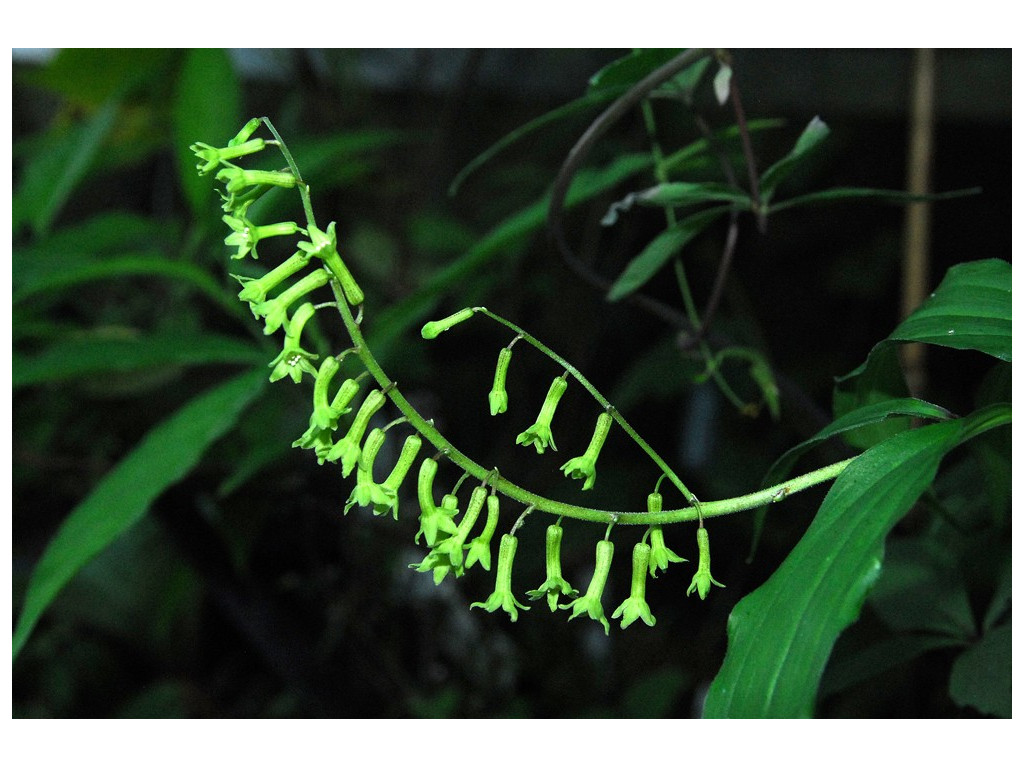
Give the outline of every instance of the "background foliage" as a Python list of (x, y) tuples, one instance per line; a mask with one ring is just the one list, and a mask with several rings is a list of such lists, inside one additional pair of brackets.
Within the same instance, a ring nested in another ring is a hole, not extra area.
[[(658, 625), (605, 635), (596, 627), (533, 610), (517, 623), (467, 609), (491, 590), (486, 573), (434, 587), (427, 575), (409, 571), (415, 522), (339, 515), (350, 484), (288, 445), (305, 429), (309, 392), (296, 385), (265, 387), (249, 373), (276, 353), (234, 297), (210, 182), (195, 177), (189, 142), (228, 138), (251, 115), (271, 114), (313, 186), (320, 216), (337, 219), (341, 243), (375, 310), (372, 343), (393, 376), (465, 453), (515, 472), (520, 483), (559, 496), (558, 456), (525, 460), (486, 412), (496, 350), (508, 340), (484, 326), (424, 346), (414, 329), (429, 314), (481, 303), (524, 325), (576, 364), (678, 468), (701, 499), (723, 498), (755, 489), (777, 457), (830, 422), (833, 378), (853, 371), (897, 325), (901, 208), (863, 204), (780, 211), (763, 235), (746, 223), (717, 330), (768, 353), (782, 387), (781, 421), (738, 414), (710, 384), (694, 385), (698, 364), (679, 355), (671, 329), (625, 302), (610, 303), (567, 270), (544, 233), (544, 193), (595, 107), (562, 117), (496, 155), (447, 193), (459, 170), (500, 137), (582, 94), (590, 75), (625, 52), (270, 52), (79, 50), (62, 52), (46, 64), (15, 66), (13, 313), (15, 618), (46, 544), (73, 508), (109, 526), (79, 550), (96, 556), (61, 590), (32, 633), (17, 637), (13, 703), (17, 716), (684, 716), (696, 714), (725, 654), (726, 620), (736, 602), (774, 572), (806, 530), (825, 492), (804, 493), (773, 508), (750, 564), (753, 515), (715, 521), (715, 576), (730, 587), (702, 603), (682, 599), (691, 572), (673, 569), (647, 587)], [(1009, 666), (1009, 431), (1005, 429), (949, 455), (936, 485), (890, 535), (884, 569), (858, 622), (841, 637), (818, 694), (817, 713), (824, 716), (948, 716), (1009, 713), (981, 673)], [(754, 136), (763, 167), (786, 154), (809, 119), (821, 113), (832, 129), (830, 140), (786, 185), (902, 187), (908, 53), (738, 52), (735, 65), (751, 117), (786, 121)], [(954, 263), (1009, 255), (1009, 52), (942, 54), (935, 189), (981, 186), (983, 195), (939, 204), (933, 224), (933, 286)], [(659, 230), (658, 211), (632, 211), (611, 231), (599, 222), (621, 191), (608, 181), (630, 154), (646, 150), (645, 126), (637, 115), (618, 126), (594, 153), (604, 171), (566, 220), (572, 242), (596, 270), (615, 277)], [(976, 353), (930, 348), (928, 399), (960, 414), (1008, 397), (1009, 365)], [(608, 508), (639, 508), (654, 479), (635, 469), (644, 459), (612, 436), (590, 502)], [(518, 354), (508, 384), (523, 410), (508, 415), (527, 423), (552, 374), (542, 359)], [(713, 278), (723, 230), (712, 227), (691, 243), (687, 262), (700, 303)], [(562, 563), (574, 584), (586, 580), (597, 530), (567, 521)], [(516, 579), (541, 574), (543, 525), (522, 528)], [(658, 112), (660, 134), (696, 139), (688, 117)], [(592, 423), (558, 422), (559, 444), (586, 444)], [(802, 460), (808, 468), (853, 454), (831, 440)], [(704, 89), (697, 107), (716, 128), (732, 123)], [(605, 603), (615, 605), (628, 590), (628, 571), (615, 567)], [(644, 290), (677, 303), (673, 279), (662, 272)], [(680, 525), (666, 532), (670, 547), (687, 554), (692, 531)], [(294, 219), (297, 200), (281, 195), (274, 209)], [(323, 326), (321, 347), (336, 346), (340, 329)], [(42, 562), (44, 575), (79, 565)], [(908, 611), (907, 594), (935, 596)]]

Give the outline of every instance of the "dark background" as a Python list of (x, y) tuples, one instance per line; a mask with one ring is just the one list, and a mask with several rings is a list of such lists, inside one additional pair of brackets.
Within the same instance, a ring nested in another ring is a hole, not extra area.
[[(514, 445), (558, 371), (542, 357), (517, 346), (509, 378), (510, 412), (495, 420), (485, 412), (494, 361), (508, 334), (479, 321), (425, 344), (415, 330), (425, 318), (479, 303), (515, 321), (574, 363), (630, 420), (703, 500), (753, 491), (774, 459), (830, 421), (833, 378), (851, 371), (898, 322), (903, 208), (863, 203), (791, 210), (772, 218), (765, 233), (743, 220), (734, 267), (714, 329), (724, 340), (757, 347), (771, 360), (783, 390), (782, 420), (739, 415), (712, 385), (691, 382), (700, 366), (679, 353), (675, 330), (629, 303), (610, 304), (566, 267), (541, 226), (509, 241), (418, 310), (403, 301), (496, 226), (546, 193), (566, 153), (598, 110), (585, 112), (535, 132), (472, 174), (453, 198), (447, 188), (464, 165), (512, 129), (582, 94), (591, 75), (625, 50), (233, 51), (230, 56), (242, 105), (240, 118), (268, 114), (292, 147), (321, 221), (337, 220), (342, 250), (367, 293), (367, 329), (392, 304), (409, 327), (381, 353), (386, 370), (461, 451), (537, 492), (570, 501), (584, 499), (556, 470), (590, 436), (594, 408), (579, 391), (569, 391), (554, 422), (560, 453), (539, 457)], [(493, 576), (476, 570), (439, 586), (405, 566), (419, 561), (413, 498), (403, 499), (401, 521), (340, 512), (351, 486), (337, 471), (288, 446), (308, 423), (309, 388), (275, 383), (190, 475), (159, 498), (150, 514), (75, 578), (44, 617), (13, 668), (15, 717), (202, 716), (470, 717), (693, 716), (724, 655), (726, 620), (733, 605), (772, 573), (805, 529), (825, 490), (805, 492), (774, 509), (755, 559), (747, 564), (753, 521), (743, 514), (714, 522), (714, 576), (729, 586), (703, 601), (684, 598), (693, 563), (677, 565), (647, 587), (657, 627), (634, 626), (606, 637), (595, 622), (553, 616), (538, 602), (517, 621), (467, 608), (490, 593)], [(117, 129), (53, 222), (55, 233), (108, 211), (128, 211), (160, 227), (148, 246), (201, 266), (233, 292), (215, 196), (206, 219), (197, 217), (183, 184), (173, 117), (186, 51), (143, 52), (128, 66), (122, 52), (95, 52), (89, 67), (15, 52), (13, 107), (16, 254), (43, 239), (17, 215), (18, 193), (57, 130), (87, 118), (115, 91), (121, 96)], [(192, 396), (238, 369), (210, 366), (99, 374), (13, 392), (14, 619), (31, 569), (62, 519), (147, 431)], [(734, 66), (748, 118), (783, 118), (786, 125), (754, 135), (761, 170), (786, 153), (810, 118), (820, 114), (833, 131), (825, 147), (791, 184), (793, 192), (836, 186), (904, 187), (911, 51), (738, 51)], [(982, 195), (934, 204), (930, 280), (960, 261), (1010, 256), (1010, 52), (945, 49), (939, 52), (933, 189), (983, 188)], [(15, 353), (32, 354), (60, 334), (189, 326), (259, 341), (257, 324), (236, 321), (158, 280), (132, 277), (45, 297), (14, 315)], [(951, 652), (935, 651), (820, 701), (822, 716), (972, 716), (946, 695)], [(603, 232), (598, 220), (625, 187), (567, 215), (568, 239), (594, 271), (611, 279), (664, 225), (659, 211), (641, 211)], [(588, 505), (639, 510), (659, 474), (623, 436), (612, 434)], [(960, 414), (970, 409), (987, 360), (930, 349), (926, 398)], [(586, 588), (598, 527), (566, 520), (562, 567), (575, 587)], [(699, 307), (707, 300), (725, 230), (712, 227), (685, 256)], [(514, 585), (521, 592), (542, 582), (544, 518), (534, 518), (521, 531)], [(648, 146), (638, 112), (624, 119), (593, 152), (596, 165)], [(699, 138), (691, 114), (658, 104), (659, 137), (668, 152)], [(628, 556), (636, 531), (616, 531), (617, 557), (604, 602), (608, 614), (628, 593)], [(732, 113), (715, 105), (705, 82), (696, 109), (714, 129), (733, 123)], [(644, 291), (679, 309), (678, 289), (666, 269)], [(667, 530), (669, 547), (696, 560), (689, 527)], [(805, 470), (853, 454), (831, 443), (806, 460)], [(758, 399), (741, 369), (725, 371), (745, 397)], [(869, 607), (855, 632), (885, 634)], [(345, 134), (355, 138), (343, 150), (316, 152)], [(328, 342), (341, 349), (342, 328), (324, 328)], [(506, 505), (498, 537), (520, 513)], [(232, 133), (184, 138), (216, 144)], [(459, 479), (445, 466), (438, 484)], [(229, 86), (211, 76), (209, 92)]]

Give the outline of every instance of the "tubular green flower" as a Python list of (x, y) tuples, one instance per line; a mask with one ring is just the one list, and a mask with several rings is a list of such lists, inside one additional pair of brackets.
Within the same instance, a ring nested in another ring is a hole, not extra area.
[(407, 437), (395, 466), (380, 487), (388, 495), (389, 504), (374, 504), (373, 515), (378, 516), (386, 514), (389, 509), (393, 512), (393, 519), (398, 520), (398, 490), (412, 465), (422, 445), (422, 440), (418, 434), (412, 434)]
[(498, 523), (500, 512), (499, 508), (500, 504), (498, 497), (492, 493), (487, 500), (488, 514), (483, 532), (471, 541), (467, 548), (464, 567), (467, 570), (478, 561), (485, 571), (490, 571), (491, 563), (490, 543)]
[(561, 468), (565, 475), (577, 480), (584, 479), (583, 491), (589, 490), (593, 487), (596, 477), (596, 461), (608, 434), (612, 421), (612, 415), (606, 411), (599, 415), (591, 441), (584, 454), (565, 463)]
[(360, 444), (370, 419), (384, 405), (386, 398), (380, 390), (373, 390), (367, 395), (353, 420), (345, 437), (334, 445), (325, 457), (327, 461), (336, 461), (341, 458), (343, 477), (348, 477), (358, 462), (361, 454)]
[(418, 478), (417, 490), (421, 513), (419, 518), (420, 526), (414, 540), (418, 543), (421, 535), (425, 536), (427, 545), (432, 547), (437, 543), (439, 531), (449, 534), (455, 534), (457, 527), (446, 509), (435, 507), (433, 496), (433, 483), (438, 467), (437, 462), (431, 458), (425, 458), (422, 462)]
[(339, 255), (337, 248), (336, 223), (332, 221), (325, 232), (313, 226), (307, 231), (312, 242), (299, 242), (297, 246), (310, 256), (314, 256), (321, 259), (329, 271), (338, 281), (341, 286), (349, 305), (357, 306), (363, 303), (364, 295), (361, 289)]
[(508, 534), (504, 534), (501, 539), (497, 564), (495, 589), (486, 601), (472, 603), (471, 608), (479, 607), (489, 612), (493, 612), (499, 608), (505, 610), (509, 615), (512, 622), (516, 622), (518, 617), (518, 609), (529, 610), (528, 607), (518, 602), (512, 593), (511, 584), (511, 573), (518, 542), (515, 536)]
[(367, 436), (357, 463), (356, 484), (343, 510), (343, 514), (347, 515), (349, 510), (354, 504), (358, 504), (362, 507), (384, 505), (390, 506), (391, 500), (387, 492), (373, 481), (373, 467), (377, 455), (385, 440), (384, 432), (378, 428), (374, 428)]
[(492, 388), (488, 396), (491, 415), (494, 416), (507, 411), (508, 399), (506, 388), (506, 382), (507, 372), (512, 352), (511, 347), (505, 347), (500, 351), (497, 363)]
[(236, 275), (230, 275), (243, 286), (243, 290), (239, 292), (238, 298), (253, 305), (258, 304), (266, 300), (266, 295), (287, 279), (305, 267), (310, 259), (299, 251), (259, 278), (252, 278)]
[(286, 325), (284, 342), (282, 352), (267, 366), (273, 368), (269, 381), (274, 382), (290, 375), (295, 383), (301, 382), (303, 373), (308, 373), (316, 377), (317, 371), (309, 361), (318, 359), (318, 355), (310, 353), (301, 348), (301, 335), (306, 323), (314, 314), (315, 310), (312, 304), (307, 302), (301, 305), (294, 313)]
[(487, 497), (487, 486), (477, 486), (473, 491), (465, 513), (454, 534), (438, 543), (434, 550), (439, 556), (444, 556), (448, 558), (451, 568), (458, 577), (463, 575), (463, 550), (466, 539), (477, 519)]
[(295, 188), (298, 184), (298, 180), (290, 172), (278, 171), (248, 170), (232, 166), (221, 169), (216, 175), (216, 179), (225, 183), (225, 189), (230, 194), (236, 194), (246, 188), (262, 185), (267, 185), (285, 188)]
[(706, 528), (698, 527), (697, 536), (699, 555), (698, 568), (685, 595), (689, 596), (696, 590), (701, 600), (705, 599), (712, 584), (722, 588), (726, 586), (713, 579), (710, 570), (710, 554), (708, 534)]
[(313, 411), (311, 418), (310, 425), (326, 430), (336, 430), (339, 414), (335, 413), (328, 399), (328, 393), (331, 382), (341, 367), (336, 357), (330, 356), (323, 361), (317, 374), (313, 396)]
[(654, 626), (656, 622), (645, 599), (646, 580), (651, 551), (651, 546), (641, 542), (634, 546), (632, 558), (632, 574), (630, 596), (621, 604), (617, 608), (612, 615), (613, 620), (622, 617), (621, 628), (625, 629), (638, 618), (642, 619), (648, 626)]
[(539, 588), (526, 593), (532, 601), (546, 596), (551, 612), (555, 612), (558, 606), (559, 597), (565, 595), (574, 597), (579, 594), (562, 576), (560, 560), (560, 547), (564, 529), (557, 523), (549, 526), (546, 531), (546, 580)]
[(515, 443), (527, 446), (534, 445), (538, 454), (542, 454), (548, 446), (557, 451), (551, 430), (551, 422), (559, 401), (567, 388), (565, 375), (553, 380), (539, 414), (536, 423), (518, 436)]
[(262, 139), (255, 139), (222, 148), (216, 148), (201, 142), (197, 142), (191, 145), (190, 149), (202, 163), (196, 165), (199, 176), (205, 175), (222, 163), (234, 159), (261, 151), (265, 148), (266, 142)]
[(607, 540), (602, 540), (597, 543), (595, 570), (587, 591), (584, 595), (561, 607), (572, 610), (570, 621), (585, 612), (593, 619), (600, 622), (603, 626), (606, 634), (609, 634), (610, 628), (602, 607), (601, 599), (608, 577), (614, 551), (614, 546), (612, 542)]
[(221, 219), (234, 231), (224, 239), (224, 244), (238, 248), (237, 252), (231, 258), (237, 260), (243, 259), (251, 252), (254, 259), (258, 258), (257, 245), (259, 241), (271, 237), (292, 235), (302, 231), (298, 224), (291, 221), (259, 226), (255, 225), (242, 215), (225, 215)]
[(299, 439), (293, 442), (292, 447), (315, 450), (318, 462), (322, 466), (333, 446), (333, 431), (337, 428), (337, 419), (351, 411), (349, 405), (359, 391), (359, 384), (356, 380), (349, 378), (344, 381), (330, 404), (329, 409), (332, 426), (323, 428), (318, 424), (315, 413), (311, 415), (309, 427)]
[(275, 298), (253, 305), (253, 312), (256, 316), (265, 318), (264, 334), (269, 335), (275, 332), (287, 319), (287, 308), (294, 302), (308, 293), (326, 284), (330, 278), (324, 269), (316, 269), (288, 288)]
[(473, 316), (475, 308), (465, 308), (441, 320), (427, 322), (421, 329), (421, 336), (425, 339), (433, 339), (443, 332)]
[[(680, 557), (665, 545), (662, 525), (654, 525), (650, 527), (651, 553), (649, 564), (649, 572), (651, 577), (656, 578), (658, 569), (665, 571), (670, 562), (687, 562), (686, 558)], [(649, 513), (657, 513), (662, 511), (662, 495), (656, 491), (648, 495), (647, 505)]]

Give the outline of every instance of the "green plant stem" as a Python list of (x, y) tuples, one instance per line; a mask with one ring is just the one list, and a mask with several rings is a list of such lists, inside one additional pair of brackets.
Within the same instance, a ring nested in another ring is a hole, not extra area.
[[(601, 404), (608, 410), (616, 421), (653, 459), (693, 506), (655, 513), (608, 511), (568, 504), (540, 496), (502, 477), (496, 468), (485, 468), (461, 452), (409, 403), (397, 386), (387, 375), (369, 348), (338, 281), (332, 278), (329, 283), (336, 299), (336, 307), (352, 340), (355, 353), (386, 395), (414, 428), (439, 451), (469, 475), (492, 486), (494, 490), (533, 509), (582, 521), (631, 525), (669, 524), (734, 513), (756, 508), (782, 499), (789, 495), (835, 478), (853, 459), (840, 462), (751, 494), (715, 502), (699, 502), (665, 463), (635, 431), (606, 399), (570, 364), (516, 325), (482, 308), (476, 310), (511, 329), (540, 351), (563, 366)], [(297, 179), (302, 178), (284, 142), (267, 118), (262, 118), (279, 142), (281, 151)], [(307, 186), (300, 185), (308, 224), (315, 227)]]
[(260, 118), (276, 139), (280, 150), (297, 181), (305, 214), (309, 228), (316, 228), (315, 216), (312, 208), (308, 185), (303, 181), (299, 169), (286, 144), (269, 118), (265, 116)]

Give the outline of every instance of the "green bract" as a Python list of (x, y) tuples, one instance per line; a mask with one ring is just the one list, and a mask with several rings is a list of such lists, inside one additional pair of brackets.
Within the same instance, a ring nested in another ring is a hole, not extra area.
[(551, 422), (559, 401), (566, 390), (567, 386), (565, 375), (553, 380), (535, 424), (520, 434), (517, 438), (517, 443), (525, 446), (534, 445), (538, 454), (542, 454), (548, 446), (557, 451), (551, 430)]
[(503, 534), (500, 544), (496, 574), (495, 589), (486, 601), (472, 603), (470, 608), (479, 607), (489, 612), (493, 612), (500, 608), (508, 613), (512, 622), (518, 621), (518, 609), (529, 610), (527, 606), (520, 603), (514, 596), (511, 589), (511, 573), (518, 542), (517, 538), (510, 534)]

